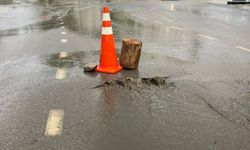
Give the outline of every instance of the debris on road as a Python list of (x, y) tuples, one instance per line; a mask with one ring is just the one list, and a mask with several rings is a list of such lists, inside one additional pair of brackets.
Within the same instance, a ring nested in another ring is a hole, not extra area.
[(137, 69), (138, 67), (140, 57), (141, 53), (142, 43), (140, 40), (136, 39), (132, 39), (128, 38), (129, 39), (124, 39), (123, 41), (121, 53), (120, 60), (120, 65), (126, 69)]
[(150, 84), (158, 86), (162, 86), (166, 85), (166, 79), (169, 77), (155, 77), (151, 78), (142, 78), (142, 81), (147, 84)]
[(128, 77), (121, 79), (114, 80), (108, 81), (105, 82), (101, 84), (94, 87), (92, 88), (94, 89), (103, 87), (108, 86), (120, 86), (126, 88), (132, 89), (133, 88), (142, 88), (152, 86), (163, 87), (167, 88), (175, 85), (174, 84), (174, 83), (170, 81), (167, 81), (167, 78), (169, 78), (169, 76), (162, 77), (156, 76), (157, 77), (147, 78), (136, 78)]
[(83, 66), (84, 72), (92, 72), (96, 69), (97, 65), (96, 63), (89, 63)]

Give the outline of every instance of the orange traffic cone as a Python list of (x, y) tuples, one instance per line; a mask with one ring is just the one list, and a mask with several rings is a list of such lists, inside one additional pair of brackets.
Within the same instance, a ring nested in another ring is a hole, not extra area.
[(110, 18), (109, 9), (106, 5), (103, 10), (103, 22), (102, 29), (101, 46), (101, 50), (99, 66), (96, 69), (96, 71), (106, 73), (116, 73), (122, 70), (122, 68), (118, 63), (116, 52), (115, 43), (112, 28), (112, 23)]

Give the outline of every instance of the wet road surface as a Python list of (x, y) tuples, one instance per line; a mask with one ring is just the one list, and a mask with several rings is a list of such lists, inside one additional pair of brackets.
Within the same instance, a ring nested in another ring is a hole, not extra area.
[[(225, 149), (232, 150), (239, 149), (246, 150), (250, 149), (250, 41), (250, 5), (226, 5), (225, 1), (206, 0), (196, 1), (188, 0), (172, 1), (138, 0), (71, 0), (1, 0), (0, 5), (0, 141), (0, 149), (45, 149), (88, 149), (93, 150), (142, 149), (149, 150), (156, 149), (160, 150), (171, 149)], [(95, 73), (83, 73), (82, 66), (89, 62), (98, 62), (99, 56), (101, 20), (101, 9), (103, 5), (108, 5), (111, 9), (111, 15), (118, 53), (121, 46), (121, 39), (128, 37), (140, 38), (143, 42), (143, 50), (139, 69), (135, 71), (123, 71), (115, 75), (110, 75)], [(137, 78), (170, 75), (169, 82), (173, 82), (175, 86), (164, 88), (149, 85), (146, 89), (131, 90), (117, 86), (112, 87), (92, 88), (106, 81), (130, 76)]]

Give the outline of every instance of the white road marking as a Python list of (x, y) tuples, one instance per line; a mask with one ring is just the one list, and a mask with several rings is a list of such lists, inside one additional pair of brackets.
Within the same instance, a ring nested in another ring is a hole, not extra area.
[(68, 33), (64, 31), (63, 31), (62, 30), (61, 35), (64, 35)]
[(60, 135), (62, 134), (63, 124), (64, 115), (64, 111), (60, 109), (54, 109), (56, 110), (51, 110), (49, 113), (46, 127), (45, 134), (47, 136), (55, 136)]
[(177, 30), (185, 31), (183, 30), (186, 30), (180, 27), (175, 26), (171, 26), (169, 27)]
[(62, 68), (57, 68), (56, 75), (55, 74), (55, 79), (60, 80), (64, 79), (66, 76), (66, 69)]
[[(175, 22), (171, 19), (167, 18), (164, 19), (167, 20), (169, 22)], [(183, 30), (184, 30), (184, 29), (183, 28)]]
[(215, 40), (216, 38), (205, 35), (201, 34), (196, 34), (199, 36), (206, 39), (211, 40)]
[(170, 11), (174, 11), (175, 9), (175, 5), (172, 3), (170, 6)]
[(64, 25), (64, 22), (60, 22), (61, 25)]
[(147, 20), (147, 18), (140, 16), (139, 18), (144, 19), (142, 20)]
[(158, 21), (154, 21), (154, 23), (159, 24), (164, 24)]
[(131, 16), (136, 16), (136, 15), (131, 13)]
[(67, 39), (61, 39), (61, 43), (67, 43), (68, 42)]
[(68, 57), (68, 52), (60, 52), (59, 55), (60, 58), (63, 58)]
[(236, 45), (235, 47), (242, 50), (250, 52), (250, 49), (240, 46)]
[(61, 29), (65, 29), (65, 26), (61, 26)]

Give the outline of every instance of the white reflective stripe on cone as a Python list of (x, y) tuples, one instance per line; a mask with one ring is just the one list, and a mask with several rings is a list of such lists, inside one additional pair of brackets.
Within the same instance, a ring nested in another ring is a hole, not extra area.
[(112, 27), (102, 27), (102, 35), (112, 35), (113, 34)]
[(103, 21), (111, 21), (110, 16), (110, 14), (108, 13), (103, 13)]

